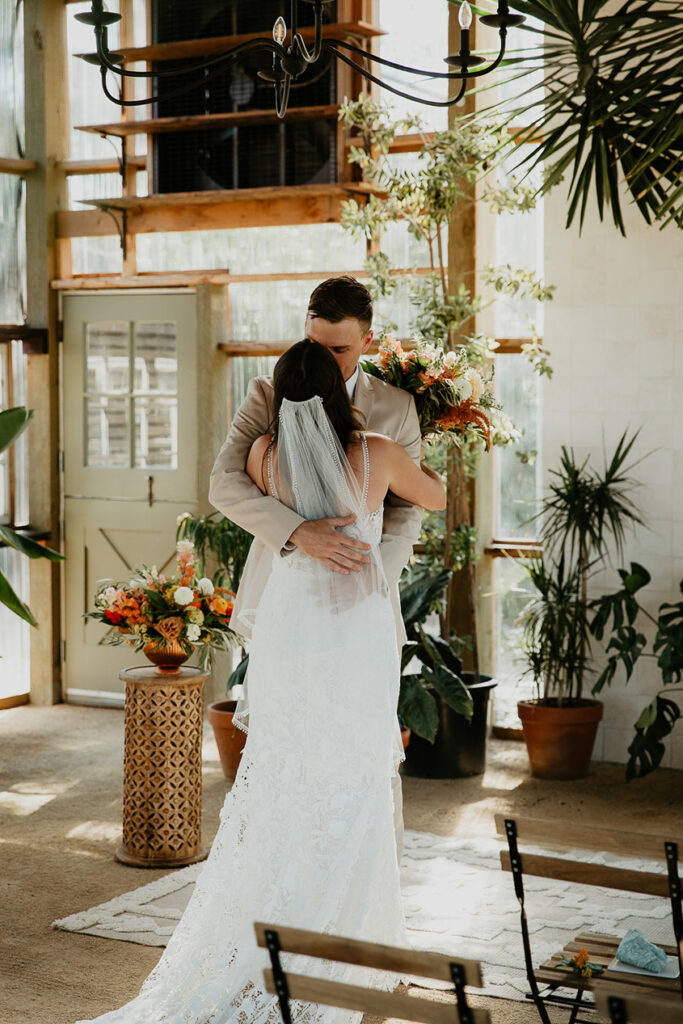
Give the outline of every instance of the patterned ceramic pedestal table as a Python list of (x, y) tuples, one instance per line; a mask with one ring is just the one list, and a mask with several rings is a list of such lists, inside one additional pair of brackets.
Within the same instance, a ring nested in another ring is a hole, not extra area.
[(201, 848), (201, 798), (202, 776), (203, 686), (208, 674), (192, 667), (182, 667), (169, 672), (150, 666), (125, 669), (118, 676), (126, 683), (122, 844), (116, 850), (114, 858), (124, 864), (140, 867), (179, 867), (206, 859), (209, 851)]

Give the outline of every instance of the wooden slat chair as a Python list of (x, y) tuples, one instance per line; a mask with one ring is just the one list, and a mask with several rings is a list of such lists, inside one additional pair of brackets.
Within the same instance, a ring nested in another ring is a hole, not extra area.
[(596, 987), (595, 994), (596, 1009), (612, 1024), (683, 1024), (683, 1005), (679, 999), (666, 999), (662, 997), (615, 990), (602, 986)]
[[(491, 1024), (488, 1011), (470, 1008), (465, 990), (466, 985), (482, 987), (480, 964), (476, 961), (457, 959), (439, 953), (400, 948), (333, 935), (278, 925), (256, 922), (254, 926), (258, 944), (269, 951), (272, 968), (263, 970), (266, 991), (278, 996), (283, 1024), (291, 1024), (290, 1000), (294, 999), (370, 1013), (385, 1018), (391, 1017), (428, 1024)], [(292, 953), (449, 982), (453, 986), (456, 1000), (446, 1002), (305, 975), (284, 972), (279, 953)]]
[[(584, 979), (561, 961), (571, 959), (582, 947), (588, 951), (590, 961), (606, 968), (614, 957), (622, 936), (588, 932), (581, 933), (539, 967), (534, 967), (526, 915), (523, 876), (530, 875), (669, 898), (676, 946), (661, 946), (669, 955), (678, 955), (680, 970), (683, 935), (683, 919), (678, 861), (678, 842), (660, 836), (575, 825), (561, 826), (558, 822), (531, 818), (513, 819), (495, 815), (497, 831), (507, 839), (508, 849), (500, 853), (502, 869), (512, 872), (515, 893), (520, 906), (521, 928), (527, 977), (531, 991), (527, 995), (535, 1004), (543, 1024), (551, 1024), (545, 1004), (561, 1005), (570, 1010), (569, 1024), (590, 1024), (589, 1020), (578, 1016), (579, 1012), (595, 1012), (594, 1004), (583, 1000), (588, 991), (610, 985), (633, 993), (683, 999), (683, 971), (678, 980), (607, 971)], [(566, 852), (576, 849), (662, 861), (666, 868), (665, 874), (601, 865), (578, 860)], [(554, 855), (520, 852), (521, 843), (551, 850)], [(571, 997), (557, 994), (558, 987), (575, 991)]]

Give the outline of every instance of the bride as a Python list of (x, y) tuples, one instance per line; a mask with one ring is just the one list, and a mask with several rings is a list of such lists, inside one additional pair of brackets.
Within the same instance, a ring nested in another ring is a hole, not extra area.
[[(403, 756), (397, 710), (400, 669), (394, 615), (378, 549), (382, 534), (383, 501), (388, 490), (425, 509), (443, 509), (446, 495), (437, 474), (414, 463), (402, 447), (383, 435), (364, 432), (353, 409), (337, 362), (324, 346), (307, 340), (294, 345), (278, 361), (274, 371), (275, 417), (270, 432), (254, 441), (245, 469), (263, 493), (290, 506), (307, 520), (339, 516), (339, 529), (363, 545), (365, 562), (354, 570), (339, 564), (325, 566), (297, 549), (274, 559), (265, 588), (260, 587), (247, 563), (233, 613), (234, 628), (248, 621), (252, 626), (249, 671), (235, 718), (248, 734), (237, 776), (220, 812), (220, 826), (187, 906), (159, 960), (132, 1001), (95, 1019), (100, 1024), (279, 1024), (279, 1002), (261, 987), (268, 954), (256, 945), (253, 921), (301, 927), (396, 945), (409, 946), (402, 907), (390, 783)], [(283, 966), (355, 983), (396, 985), (400, 978), (361, 968), (283, 954)], [(361, 1013), (292, 1000), (292, 1015), (297, 1024), (360, 1024)], [(262, 594), (255, 608), (251, 594)]]

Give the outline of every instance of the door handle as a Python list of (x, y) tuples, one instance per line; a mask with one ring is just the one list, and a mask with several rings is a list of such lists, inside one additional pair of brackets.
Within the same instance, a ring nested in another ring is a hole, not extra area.
[(148, 475), (147, 479), (148, 489), (147, 496), (148, 504), (151, 508), (154, 502), (153, 489), (153, 483), (154, 479), (153, 475)]

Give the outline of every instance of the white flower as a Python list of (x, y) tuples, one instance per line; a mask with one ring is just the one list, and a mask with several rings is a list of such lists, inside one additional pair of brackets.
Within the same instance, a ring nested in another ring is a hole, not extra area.
[(206, 595), (210, 595), (214, 593), (214, 586), (210, 578), (202, 577), (198, 582), (197, 586), (201, 594)]
[(133, 589), (137, 589), (145, 586), (145, 580), (140, 578), (132, 578), (129, 582), (129, 586)]
[(472, 385), (468, 379), (464, 376), (459, 378), (458, 378), (453, 382), (457, 396), (460, 401), (465, 401), (471, 397), (473, 390)]
[(189, 555), (192, 551), (194, 547), (194, 542), (187, 540), (181, 540), (177, 542), (176, 549), (178, 553), (182, 555)]
[(458, 361), (458, 357), (455, 351), (449, 350), (444, 357), (444, 366), (450, 368), (454, 367)]
[(182, 513), (176, 517), (176, 524), (179, 525), (186, 520), (192, 518), (192, 514), (186, 511)]
[(191, 624), (186, 627), (186, 631), (187, 639), (191, 642), (195, 642), (199, 640), (201, 634), (201, 630), (199, 626), (195, 624)]
[(176, 604), (184, 606), (190, 603), (194, 597), (194, 592), (190, 587), (182, 586), (177, 588), (174, 594), (174, 600)]
[(472, 396), (475, 402), (478, 402), (484, 392), (484, 383), (479, 373), (476, 369), (470, 368), (464, 375), (465, 379), (470, 382), (472, 389)]
[(107, 605), (111, 606), (117, 598), (118, 592), (117, 588), (109, 585), (102, 593), (100, 597), (106, 601)]

